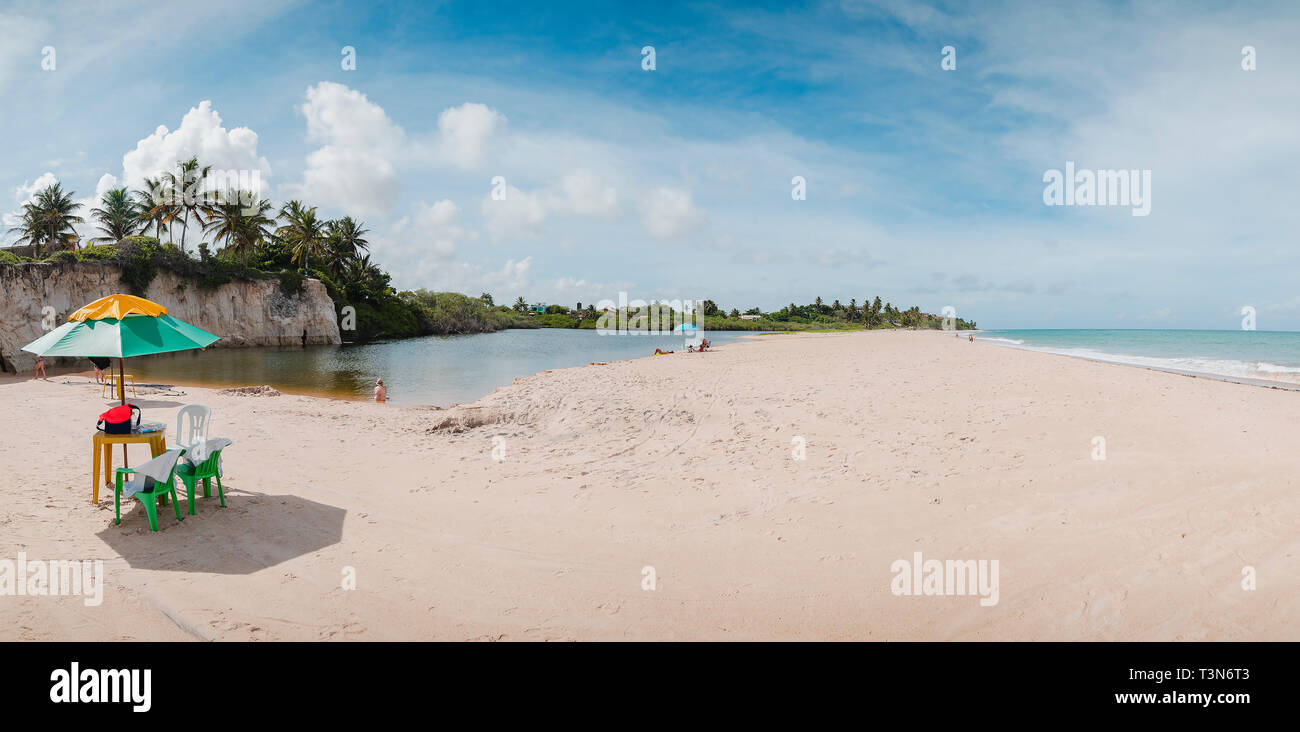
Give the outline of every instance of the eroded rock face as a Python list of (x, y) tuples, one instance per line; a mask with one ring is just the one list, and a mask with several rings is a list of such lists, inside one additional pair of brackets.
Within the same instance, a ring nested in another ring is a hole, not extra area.
[[(287, 298), (280, 290), (278, 280), (236, 281), (213, 288), (203, 288), (160, 269), (145, 297), (167, 307), (170, 315), (222, 337), (213, 347), (236, 347), (301, 344), (304, 329), (308, 344), (339, 344), (341, 340), (332, 302), (319, 280), (305, 280), (303, 293)], [(126, 291), (116, 265), (74, 261), (70, 263), (34, 263), (12, 266), (0, 265), (0, 367), (9, 372), (30, 373), (36, 364), (32, 354), (19, 350), (52, 328), (63, 324), (72, 312), (101, 297)], [(57, 365), (60, 359), (53, 359), (50, 364)]]

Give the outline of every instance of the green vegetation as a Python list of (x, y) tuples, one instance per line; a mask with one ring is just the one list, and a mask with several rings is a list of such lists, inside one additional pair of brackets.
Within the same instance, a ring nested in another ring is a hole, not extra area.
[[(11, 229), (34, 258), (0, 250), (0, 266), (33, 261), (115, 263), (126, 290), (144, 296), (160, 270), (178, 274), (184, 286), (208, 288), (239, 280), (277, 280), (281, 294), (295, 298), (305, 292), (307, 276), (319, 279), (334, 304), (347, 341), (488, 332), (511, 328), (594, 329), (614, 315), (577, 302), (576, 307), (531, 305), (521, 296), (510, 306), (496, 304), (488, 292), (476, 298), (456, 293), (396, 292), (389, 274), (371, 262), (365, 224), (348, 216), (333, 220), (320, 218), (315, 207), (294, 199), (279, 207), (246, 191), (211, 189), (210, 167), (191, 157), (157, 179), (146, 179), (141, 190), (118, 188), (105, 192), (89, 214), (99, 233), (82, 247), (74, 225), (84, 223), (73, 194), (56, 183), (38, 192), (24, 207), (20, 223)], [(806, 306), (792, 304), (773, 312), (726, 310), (708, 299), (702, 304), (702, 325), (705, 331), (832, 331), (886, 328), (941, 329), (945, 318), (913, 308), (901, 311), (878, 298), (825, 304), (820, 297)], [(197, 258), (186, 248), (190, 224), (197, 224)], [(975, 329), (976, 323), (958, 318), (953, 321), (958, 329)], [(632, 310), (632, 322), (648, 310)], [(677, 319), (662, 326), (666, 330), (681, 319)]]
[(435, 293), (422, 290), (401, 293), (402, 298), (416, 310), (421, 332), (442, 335), (489, 332), (512, 328), (537, 328), (538, 324), (504, 306), (493, 306), (491, 296), (474, 298), (458, 293)]
[[(354, 341), (436, 334), (471, 333), (538, 325), (507, 307), (494, 306), (489, 295), (476, 299), (455, 293), (397, 292), (391, 285), (391, 276), (370, 261), (366, 226), (348, 216), (333, 221), (319, 217), (316, 208), (294, 199), (278, 207), (243, 190), (213, 190), (209, 185), (211, 168), (194, 159), (178, 161), (176, 171), (145, 180), (141, 190), (118, 188), (106, 192), (89, 214), (99, 234), (82, 246), (74, 225), (86, 223), (77, 213), (75, 194), (55, 184), (39, 192), (33, 201), (25, 205), (22, 221), (11, 230), (33, 257), (0, 251), (0, 264), (15, 265), (33, 261), (110, 263), (120, 268), (122, 285), (130, 293), (144, 296), (161, 270), (179, 275), (183, 286), (213, 287), (239, 280), (278, 280), (280, 292), (289, 298), (303, 294), (308, 276), (321, 280), (344, 327), (344, 340)], [(200, 240), (194, 253), (188, 247), (188, 232), (193, 227)]]
[[(819, 298), (809, 305), (797, 306), (792, 303), (778, 311), (763, 313), (757, 308), (751, 308), (742, 315), (738, 309), (726, 311), (711, 300), (704, 301), (698, 322), (705, 330), (833, 332), (850, 330), (911, 328), (918, 329), (943, 329), (944, 316), (921, 312), (917, 306), (901, 311), (877, 297), (868, 305), (858, 306), (855, 298), (845, 307), (838, 299), (828, 306)], [(580, 302), (572, 309), (558, 305), (546, 306), (540, 313), (520, 296), (513, 306), (513, 311), (532, 320), (539, 327), (592, 329), (599, 327), (604, 314), (589, 304), (585, 309)], [(681, 321), (680, 313), (664, 309), (658, 317), (661, 329), (667, 330)], [(635, 325), (638, 318), (649, 315), (650, 308), (631, 308), (623, 313), (626, 322)], [(961, 330), (976, 329), (976, 322), (954, 317), (952, 325)], [(617, 313), (608, 313), (609, 327), (616, 327)]]

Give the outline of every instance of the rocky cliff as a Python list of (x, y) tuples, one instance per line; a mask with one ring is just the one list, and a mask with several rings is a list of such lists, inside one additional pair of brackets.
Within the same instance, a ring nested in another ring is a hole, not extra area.
[[(340, 344), (340, 334), (332, 302), (319, 280), (307, 279), (300, 294), (290, 297), (281, 292), (278, 280), (236, 281), (207, 289), (160, 269), (144, 296), (167, 307), (171, 315), (222, 337), (213, 347), (237, 347), (300, 344), (305, 329), (309, 344)], [(34, 356), (19, 349), (44, 334), (49, 326), (61, 325), (73, 311), (103, 296), (126, 291), (116, 265), (83, 262), (0, 265), (0, 368), (8, 372), (30, 373), (34, 366)]]

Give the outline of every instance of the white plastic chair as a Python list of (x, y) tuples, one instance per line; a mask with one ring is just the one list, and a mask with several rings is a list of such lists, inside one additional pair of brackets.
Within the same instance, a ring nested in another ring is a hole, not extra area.
[(205, 443), (209, 434), (208, 429), (212, 411), (210, 407), (200, 404), (192, 404), (184, 407), (178, 411), (175, 445), (188, 451), (192, 451), (195, 447)]

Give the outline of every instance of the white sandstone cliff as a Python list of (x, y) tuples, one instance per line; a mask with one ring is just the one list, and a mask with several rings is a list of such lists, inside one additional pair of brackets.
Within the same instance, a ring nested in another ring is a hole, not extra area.
[[(236, 281), (206, 289), (160, 268), (144, 297), (167, 307), (170, 315), (222, 337), (213, 347), (235, 347), (300, 344), (305, 329), (309, 344), (339, 344), (341, 340), (333, 304), (319, 280), (305, 279), (303, 293), (289, 298), (281, 292), (278, 280)], [(73, 311), (103, 296), (126, 291), (116, 265), (84, 262), (0, 265), (0, 371), (31, 372), (36, 362), (32, 355), (19, 349), (53, 328), (64, 323)], [(48, 317), (47, 307), (53, 308), (53, 318)]]

